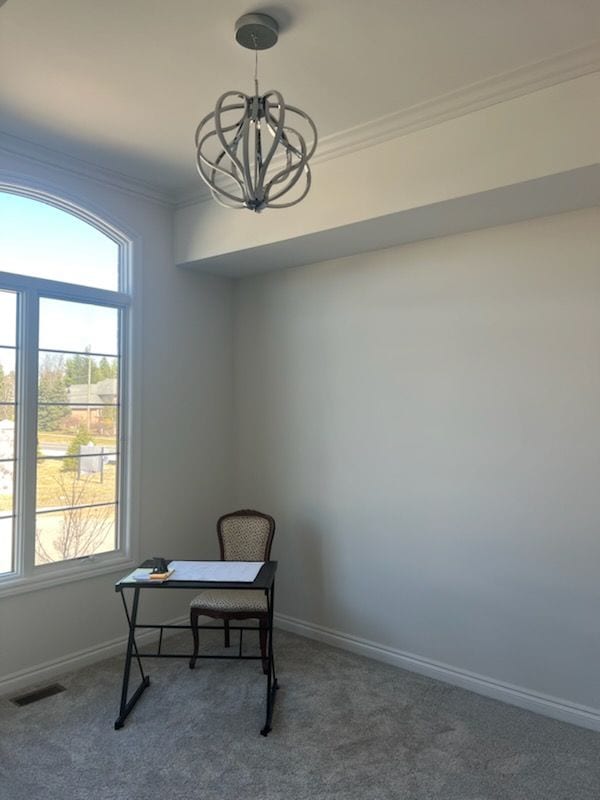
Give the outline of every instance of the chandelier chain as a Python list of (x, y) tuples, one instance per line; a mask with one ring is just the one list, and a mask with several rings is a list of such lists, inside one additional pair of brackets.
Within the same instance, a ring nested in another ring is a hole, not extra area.
[(258, 95), (258, 43), (256, 38), (253, 34), (253, 39), (255, 47), (255, 63), (254, 76), (255, 94)]

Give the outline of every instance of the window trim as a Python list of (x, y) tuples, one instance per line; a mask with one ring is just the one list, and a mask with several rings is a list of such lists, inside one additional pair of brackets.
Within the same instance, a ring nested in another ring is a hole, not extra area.
[[(18, 436), (22, 437), (21, 458), (17, 466), (16, 487), (17, 501), (25, 511), (21, 537), (15, 537), (14, 572), (0, 576), (0, 598), (124, 570), (139, 562), (139, 469), (141, 461), (139, 449), (141, 418), (140, 403), (141, 371), (141, 315), (138, 307), (140, 267), (140, 241), (137, 235), (125, 233), (106, 220), (107, 216), (93, 213), (74, 201), (41, 189), (6, 183), (0, 179), (0, 191), (19, 195), (48, 204), (91, 225), (119, 245), (119, 291), (91, 287), (0, 271), (0, 287), (19, 292), (18, 333), (20, 345), (18, 375), (21, 411), (18, 424)], [(119, 352), (122, 357), (119, 386), (121, 461), (118, 480), (119, 502), (119, 547), (115, 551), (34, 567), (34, 537), (31, 527), (35, 530), (35, 481), (24, 481), (25, 475), (35, 474), (37, 429), (25, 430), (27, 420), (37, 414), (37, 350), (39, 301), (41, 297), (115, 307), (119, 308)]]

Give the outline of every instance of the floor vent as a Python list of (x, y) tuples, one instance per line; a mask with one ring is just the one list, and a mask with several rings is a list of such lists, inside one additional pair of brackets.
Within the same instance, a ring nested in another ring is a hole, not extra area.
[(11, 699), (11, 702), (18, 706), (25, 706), (38, 701), (62, 692), (65, 691), (65, 687), (59, 684), (52, 684), (47, 686), (19, 696)]

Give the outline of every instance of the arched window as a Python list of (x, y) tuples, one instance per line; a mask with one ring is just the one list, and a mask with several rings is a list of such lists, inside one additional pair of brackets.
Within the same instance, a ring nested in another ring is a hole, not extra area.
[(126, 554), (126, 454), (123, 447), (128, 422), (126, 386), (129, 297), (126, 270), (127, 243), (102, 223), (65, 204), (9, 191), (0, 191), (0, 584), (39, 582), (90, 564), (96, 566)]

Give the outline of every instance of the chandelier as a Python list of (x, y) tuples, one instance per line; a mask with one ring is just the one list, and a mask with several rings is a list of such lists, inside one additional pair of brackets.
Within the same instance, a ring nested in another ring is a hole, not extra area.
[(258, 213), (266, 208), (287, 208), (301, 201), (309, 191), (311, 184), (311, 174), (308, 162), (314, 153), (317, 145), (317, 131), (314, 123), (307, 114), (298, 108), (286, 104), (280, 91), (270, 90), (261, 95), (258, 88), (258, 51), (272, 47), (278, 40), (278, 26), (275, 20), (265, 14), (246, 14), (238, 20), (235, 27), (236, 40), (241, 46), (255, 51), (254, 95), (247, 95), (240, 91), (227, 91), (218, 98), (214, 111), (202, 118), (195, 135), (197, 169), (216, 201), (229, 208), (246, 208)]

